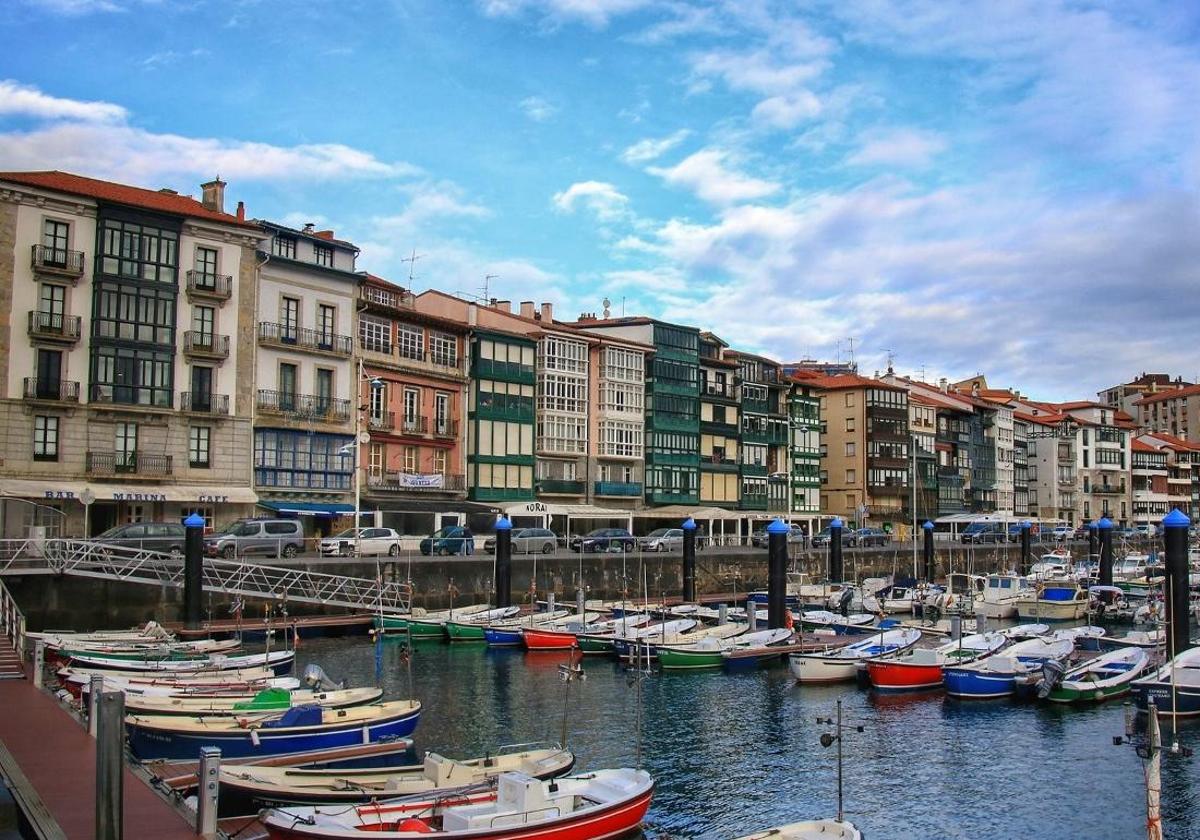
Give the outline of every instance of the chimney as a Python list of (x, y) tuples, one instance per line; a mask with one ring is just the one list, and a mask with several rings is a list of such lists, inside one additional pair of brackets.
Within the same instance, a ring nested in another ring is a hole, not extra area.
[(239, 221), (244, 222), (245, 220), (245, 207), (243, 201), (238, 201), (236, 214)]
[(580, 313), (578, 320), (581, 322), (590, 322), (595, 320), (594, 314), (588, 313)]
[(476, 326), (478, 322), (477, 313), (477, 305), (473, 302), (469, 302), (467, 308), (467, 322), (469, 326)]
[(328, 240), (334, 240), (334, 230), (322, 230), (320, 231), (315, 231), (314, 234), (316, 237)]
[(535, 311), (533, 301), (522, 301), (520, 304), (520, 315), (523, 317), (533, 319)]
[(302, 234), (313, 235), (315, 232), (315, 228), (313, 222), (306, 222), (302, 230)]
[(545, 322), (549, 322), (553, 320), (553, 303), (542, 302), (541, 307), (541, 320)]
[(948, 380), (943, 377), (938, 380), (938, 388), (944, 392), (948, 393)]
[(208, 210), (219, 213), (224, 213), (223, 205), (224, 199), (225, 182), (221, 181), (219, 175), (212, 181), (201, 184), (202, 194), (202, 205)]
[(495, 300), (494, 307), (499, 311), (511, 314), (512, 308), (512, 303), (508, 300)]

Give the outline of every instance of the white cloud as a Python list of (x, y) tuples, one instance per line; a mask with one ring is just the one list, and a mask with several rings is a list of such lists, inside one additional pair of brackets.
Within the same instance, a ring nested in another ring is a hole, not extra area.
[(582, 204), (603, 221), (610, 221), (625, 215), (629, 199), (610, 183), (595, 181), (573, 183), (567, 190), (556, 193), (553, 197), (553, 204), (560, 212), (573, 213), (578, 203)]
[(514, 17), (529, 12), (540, 16), (549, 23), (559, 23), (567, 21), (578, 21), (596, 28), (604, 28), (615, 17), (641, 9), (653, 4), (656, 0), (479, 0), (479, 4), (485, 15), (493, 17)]
[(779, 129), (791, 129), (803, 122), (818, 116), (822, 110), (822, 103), (815, 94), (806, 90), (800, 90), (789, 94), (770, 97), (758, 103), (752, 111), (752, 119), (760, 124)]
[(63, 119), (93, 122), (123, 122), (128, 116), (127, 110), (121, 106), (101, 101), (84, 101), (55, 97), (44, 93), (35, 87), (21, 84), (13, 80), (1, 80), (0, 85), (0, 115), (26, 116), (41, 119)]
[(31, 6), (44, 11), (69, 16), (79, 16), (96, 12), (109, 13), (127, 11), (130, 4), (121, 2), (117, 0), (25, 0), (25, 5)]
[(871, 132), (856, 152), (847, 159), (849, 164), (861, 166), (895, 166), (921, 168), (929, 165), (934, 157), (946, 148), (946, 140), (936, 133), (908, 128), (900, 128), (888, 130)]
[(531, 96), (519, 101), (518, 106), (528, 118), (537, 122), (545, 122), (555, 115), (557, 109), (542, 97), (535, 96)]
[(647, 162), (658, 158), (684, 141), (692, 133), (687, 129), (681, 129), (663, 138), (646, 138), (639, 141), (626, 148), (621, 155), (621, 159), (627, 163), (634, 164)]
[(730, 169), (724, 164), (729, 154), (722, 150), (709, 148), (695, 153), (672, 167), (648, 167), (646, 171), (661, 178), (670, 185), (689, 189), (702, 199), (714, 204), (723, 205), (763, 198), (778, 192), (780, 184), (748, 176)]
[(730, 89), (768, 95), (776, 95), (789, 93), (814, 80), (829, 67), (823, 59), (800, 62), (781, 61), (763, 49), (749, 53), (740, 53), (728, 51), (712, 51), (694, 56), (692, 63), (693, 72), (700, 77), (714, 77), (722, 79)]

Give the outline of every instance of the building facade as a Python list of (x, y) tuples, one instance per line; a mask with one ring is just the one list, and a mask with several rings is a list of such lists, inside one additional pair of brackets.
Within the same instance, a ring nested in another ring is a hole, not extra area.
[(725, 357), (728, 345), (712, 333), (701, 333), (700, 340), (701, 393), (700, 398), (700, 504), (733, 509), (739, 507), (742, 498), (741, 463), (741, 394), (739, 364), (735, 359)]
[(1137, 524), (1158, 524), (1171, 509), (1173, 501), (1177, 505), (1183, 501), (1178, 494), (1171, 494), (1170, 471), (1167, 451), (1135, 438), (1131, 444), (1131, 499), (1132, 521)]
[(1161, 390), (1135, 400), (1137, 426), (1143, 430), (1154, 433), (1164, 433), (1190, 441), (1200, 442), (1200, 384)]
[(820, 400), (811, 384), (792, 381), (787, 395), (790, 417), (791, 513), (793, 517), (814, 520), (821, 512), (821, 469)]

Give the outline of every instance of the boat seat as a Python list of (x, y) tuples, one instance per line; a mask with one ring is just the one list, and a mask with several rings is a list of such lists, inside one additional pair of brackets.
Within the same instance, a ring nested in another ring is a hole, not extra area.
[(996, 656), (986, 660), (987, 670), (993, 673), (1008, 675), (1017, 673), (1019, 669), (1013, 658), (1006, 656)]
[(499, 774), (497, 789), (497, 811), (515, 811), (523, 813), (545, 809), (548, 804), (545, 791), (545, 785), (539, 780), (525, 773), (515, 771)]
[(437, 787), (448, 786), (455, 765), (453, 761), (433, 752), (428, 752), (425, 757), (423, 763), (423, 776)]

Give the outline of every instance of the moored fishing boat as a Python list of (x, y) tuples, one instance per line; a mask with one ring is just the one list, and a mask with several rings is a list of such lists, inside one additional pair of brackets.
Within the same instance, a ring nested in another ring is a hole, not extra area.
[(74, 654), (67, 660), (72, 668), (107, 669), (151, 673), (186, 673), (191, 672), (237, 670), (247, 668), (268, 667), (277, 674), (287, 674), (291, 669), (296, 654), (290, 650), (282, 650), (269, 653), (236, 655), (216, 654), (200, 658), (184, 659), (115, 659), (100, 655)]
[(1034, 638), (1021, 641), (995, 654), (961, 665), (946, 665), (943, 670), (944, 685), (949, 696), (968, 699), (986, 699), (1010, 696), (1014, 691), (1019, 678), (1038, 672), (1048, 660), (1063, 661), (1073, 653), (1074, 645), (1069, 639), (1058, 639)]
[(461, 788), (456, 796), (448, 792), (436, 797), (415, 797), (348, 808), (344, 806), (297, 806), (265, 812), (261, 820), (272, 840), (308, 840), (369, 837), (384, 840), (425, 836), (450, 840), (528, 840), (551, 837), (557, 840), (598, 840), (625, 836), (641, 825), (654, 793), (654, 780), (646, 771), (623, 768), (562, 777), (551, 781), (537, 780), (523, 773), (503, 773), (497, 779), (495, 788)]
[(492, 609), (489, 604), (484, 603), (438, 611), (419, 613), (415, 611), (406, 619), (404, 631), (412, 638), (416, 639), (445, 638), (444, 624), (448, 621), (470, 617)]
[(1082, 625), (1078, 626), (1057, 629), (1050, 635), (1054, 638), (1071, 639), (1077, 649), (1096, 651), (1100, 650), (1103, 638), (1107, 632), (1105, 628), (1094, 625)]
[(1153, 700), (1160, 715), (1164, 714), (1181, 717), (1191, 717), (1200, 715), (1200, 648), (1192, 648), (1179, 654), (1153, 672), (1134, 681), (1131, 685), (1132, 699), (1139, 712), (1148, 712), (1149, 701)]
[(223, 756), (239, 757), (297, 752), (373, 742), (411, 735), (417, 725), (421, 708), (419, 701), (401, 700), (342, 709), (324, 709), (316, 705), (296, 706), (280, 712), (236, 716), (186, 717), (167, 715), (132, 715), (125, 718), (130, 750), (140, 760), (155, 758), (195, 760), (202, 746), (220, 747)]
[(219, 653), (227, 653), (242, 647), (238, 639), (219, 640), (207, 639), (180, 642), (176, 641), (169, 642), (147, 641), (90, 642), (86, 643), (75, 640), (53, 637), (45, 641), (47, 653), (64, 660), (75, 656), (89, 654), (114, 659), (149, 659), (154, 658), (175, 659), (196, 658)]
[(520, 646), (522, 642), (522, 630), (526, 628), (541, 628), (552, 629), (574, 623), (585, 623), (598, 617), (595, 612), (581, 616), (563, 609), (550, 612), (531, 613), (522, 617), (516, 617), (489, 624), (484, 629), (484, 638), (489, 646)]
[(897, 655), (867, 660), (866, 665), (868, 679), (873, 687), (882, 691), (910, 691), (942, 687), (943, 681), (943, 670), (944, 666), (969, 662), (997, 651), (1008, 642), (1008, 638), (998, 632), (966, 636), (957, 641), (951, 641), (937, 648), (911, 648)]
[(789, 656), (789, 667), (793, 676), (801, 683), (830, 683), (855, 680), (859, 662), (868, 659), (898, 653), (910, 648), (918, 642), (922, 634), (917, 629), (893, 629), (874, 634), (861, 640), (825, 651), (820, 652), (793, 654)]
[(484, 630), (488, 624), (514, 617), (520, 610), (520, 606), (510, 606), (482, 611), (469, 616), (461, 616), (446, 620), (443, 624), (445, 635), (452, 641), (485, 641)]
[[(651, 619), (648, 614), (628, 614), (620, 618), (606, 621), (575, 625), (569, 623), (561, 629), (547, 628), (522, 628), (522, 641), (530, 651), (546, 650), (562, 650), (578, 647), (585, 653), (608, 653), (612, 652), (611, 637), (648, 624)], [(590, 638), (583, 643), (578, 640), (579, 635), (585, 635)], [(605, 646), (604, 638), (609, 640)]]
[(1150, 656), (1145, 650), (1135, 647), (1123, 647), (1100, 655), (1070, 670), (1056, 670), (1047, 668), (1044, 683), (1039, 685), (1039, 694), (1052, 702), (1065, 703), (1099, 702), (1123, 695), (1131, 690), (1131, 683), (1150, 666)]
[(150, 621), (141, 627), (128, 630), (79, 632), (75, 631), (50, 629), (38, 632), (27, 632), (26, 637), (31, 640), (48, 640), (54, 638), (71, 641), (80, 646), (86, 646), (93, 643), (138, 642), (175, 642), (176, 636), (155, 621)]
[(1040, 637), (1049, 633), (1051, 628), (1047, 624), (1041, 623), (1026, 623), (1008, 627), (998, 631), (1012, 640), (1018, 641)]
[(867, 613), (856, 613), (845, 616), (828, 610), (810, 610), (800, 613), (799, 622), (803, 628), (812, 629), (830, 629), (839, 634), (858, 632), (874, 623), (875, 615)]
[(690, 646), (709, 640), (719, 641), (739, 637), (749, 629), (747, 624), (730, 622), (722, 625), (706, 626), (698, 626), (678, 633), (648, 634), (639, 639), (626, 642), (614, 641), (614, 649), (621, 655), (631, 657), (655, 658), (659, 647), (663, 645)]
[(179, 715), (190, 716), (241, 715), (285, 710), (294, 706), (313, 704), (329, 709), (345, 708), (373, 703), (382, 699), (383, 689), (370, 687), (326, 691), (294, 690), (271, 688), (252, 694), (200, 697), (160, 697), (132, 694), (126, 696), (125, 705), (127, 714), (144, 715)]
[(1101, 647), (1108, 648), (1126, 646), (1133, 646), (1151, 650), (1165, 648), (1167, 641), (1167, 633), (1162, 627), (1147, 631), (1135, 630), (1128, 631), (1125, 635), (1118, 637), (1105, 637), (1099, 640)]
[(1078, 581), (1071, 579), (1038, 581), (1031, 590), (1016, 599), (1017, 616), (1022, 619), (1034, 619), (1040, 621), (1071, 621), (1080, 619), (1087, 613), (1089, 602), (1088, 592)]
[(793, 635), (790, 630), (782, 628), (740, 634), (727, 638), (711, 637), (687, 644), (657, 645), (657, 656), (660, 667), (667, 670), (718, 668), (725, 664), (725, 653), (736, 649), (766, 648), (779, 644), (789, 639)]
[(851, 822), (831, 819), (798, 822), (772, 828), (738, 838), (738, 840), (863, 840), (862, 834)]
[[(660, 643), (672, 643), (676, 637), (698, 626), (698, 622), (693, 619), (676, 619), (668, 621), (650, 624), (621, 633), (613, 634), (609, 640), (610, 650), (622, 655), (627, 652), (635, 642), (649, 640)], [(578, 637), (581, 649), (588, 652), (583, 642), (592, 638), (592, 634), (580, 634)]]
[(1021, 575), (1009, 574), (992, 574), (987, 576), (983, 590), (974, 602), (975, 613), (989, 618), (1010, 618), (1017, 615), (1017, 600), (1026, 593), (1030, 586), (1030, 581)]

